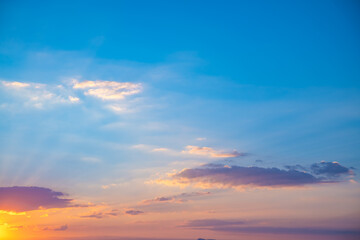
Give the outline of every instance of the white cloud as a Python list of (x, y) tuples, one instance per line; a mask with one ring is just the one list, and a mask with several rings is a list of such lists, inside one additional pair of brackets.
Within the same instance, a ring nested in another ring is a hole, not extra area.
[(100, 80), (92, 81), (87, 81), (79, 82), (76, 80), (74, 80), (73, 87), (75, 89), (83, 89), (85, 94), (85, 95), (89, 95), (104, 100), (120, 100), (125, 98), (125, 96), (133, 95), (139, 93), (142, 89), (142, 85), (139, 83), (135, 84), (135, 83), (126, 82), (104, 81)]
[(41, 109), (45, 108), (47, 106), (57, 104), (70, 104), (77, 103), (81, 100), (77, 97), (73, 96), (71, 92), (62, 85), (51, 85), (36, 83), (28, 82), (6, 81), (1, 81), (0, 87), (7, 93), (17, 100), (21, 102), (26, 106)]

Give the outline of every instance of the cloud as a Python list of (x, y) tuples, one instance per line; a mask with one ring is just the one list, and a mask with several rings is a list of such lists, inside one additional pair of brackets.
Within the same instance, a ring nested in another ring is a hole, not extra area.
[(142, 204), (148, 205), (149, 204), (155, 204), (160, 203), (171, 202), (180, 203), (188, 201), (189, 198), (191, 198), (203, 196), (211, 194), (210, 192), (193, 192), (189, 193), (182, 193), (177, 195), (169, 196), (164, 197), (164, 196), (142, 201)]
[(193, 220), (186, 223), (183, 227), (189, 227), (193, 228), (204, 227), (225, 226), (232, 225), (242, 225), (246, 223), (245, 221), (241, 220), (230, 220), (212, 219), (199, 219), (197, 220)]
[(197, 155), (215, 158), (222, 158), (237, 157), (247, 155), (244, 153), (240, 153), (235, 150), (231, 152), (225, 152), (214, 150), (213, 148), (207, 147), (202, 147), (189, 145), (185, 147), (186, 149), (187, 150), (183, 150), (182, 153), (187, 154)]
[(155, 148), (150, 151), (155, 152), (165, 152), (170, 150), (166, 148), (165, 148)]
[(7, 87), (18, 88), (22, 88), (29, 87), (30, 85), (29, 83), (17, 82), (16, 81), (12, 82), (2, 81), (2, 84)]
[(195, 139), (198, 141), (204, 141), (208, 138), (203, 137), (199, 137)]
[(94, 218), (99, 219), (111, 216), (116, 216), (120, 215), (119, 211), (115, 209), (112, 210), (107, 212), (102, 212), (94, 213), (87, 215), (79, 216), (82, 218)]
[(46, 230), (59, 231), (65, 231), (69, 228), (68, 227), (67, 225), (61, 225), (63, 226), (55, 227), (46, 227), (42, 230)]
[(254, 227), (224, 226), (222, 227), (213, 227), (208, 229), (213, 231), (232, 232), (246, 233), (269, 234), (294, 234), (299, 235), (304, 234), (309, 235), (307, 234), (314, 235), (353, 235), (360, 236), (360, 230), (356, 229), (346, 229), (326, 228), (304, 227), (270, 227), (272, 226)]
[[(183, 239), (185, 238), (178, 239), (180, 238), (158, 238), (160, 237), (155, 238), (151, 238), (133, 237), (110, 236), (97, 236), (93, 237), (91, 236), (88, 236), (84, 237), (71, 237), (61, 238), (61, 240), (189, 240), (189, 238)], [(210, 240), (209, 238), (208, 240)]]
[(37, 187), (19, 187), (0, 187), (0, 210), (8, 211), (21, 212), (36, 210), (41, 208), (45, 209), (52, 208), (59, 208), (72, 207), (72, 199), (67, 199), (61, 198), (65, 195), (60, 192), (56, 192), (52, 190), (47, 188)]
[(302, 186), (312, 184), (332, 183), (344, 181), (345, 180), (344, 176), (353, 176), (354, 174), (351, 169), (343, 166), (336, 162), (319, 162), (311, 165), (311, 172), (301, 165), (289, 166), (285, 166), (285, 169), (275, 168), (276, 167), (268, 168), (253, 166), (248, 167), (238, 166), (232, 166), (214, 163), (205, 164), (197, 168), (185, 169), (179, 172), (173, 174), (169, 174), (170, 178), (157, 180), (158, 183), (162, 183), (168, 185), (185, 185), (194, 184), (199, 187), (204, 188), (211, 188), (215, 187), (224, 188), (238, 188), (253, 187), (258, 188), (264, 187), (269, 188), (292, 187)]
[(54, 228), (54, 231), (64, 231), (68, 229), (68, 226), (66, 225), (64, 225), (57, 228)]
[[(315, 173), (308, 172), (299, 170), (299, 167), (293, 167), (287, 166), (286, 169), (274, 168), (267, 168), (252, 166), (248, 167), (236, 166), (231, 166), (212, 163), (201, 166), (197, 168), (185, 169), (179, 172), (173, 174), (169, 174), (170, 178), (157, 180), (158, 183), (162, 183), (168, 185), (185, 185), (194, 184), (199, 187), (204, 188), (210, 188), (214, 187), (227, 188), (261, 187), (273, 188), (302, 186), (312, 184), (331, 183), (343, 181), (343, 179), (333, 177), (342, 174), (351, 174), (351, 172), (348, 168), (344, 167), (337, 163), (329, 163), (323, 162), (319, 164), (313, 164), (311, 167)], [(323, 174), (328, 176), (321, 176), (318, 174)]]
[(25, 106), (28, 106), (36, 108), (41, 109), (45, 108), (46, 106), (60, 104), (70, 104), (79, 103), (80, 101), (79, 97), (74, 96), (72, 92), (63, 85), (51, 85), (36, 83), (27, 82), (5, 81), (1, 81), (0, 87), (13, 97), (18, 101), (23, 102)]
[(84, 156), (86, 157), (82, 157), (80, 160), (85, 162), (94, 163), (100, 163), (101, 161), (101, 159), (94, 157), (90, 157)]
[(190, 221), (180, 227), (192, 228), (192, 229), (217, 231), (233, 233), (242, 233), (265, 234), (294, 234), (298, 235), (300, 234), (323, 235), (360, 235), (360, 229), (343, 229), (329, 228), (307, 227), (288, 227), (284, 226), (280, 227), (276, 226), (262, 226), (252, 225), (260, 221), (252, 221), (252, 222), (240, 220), (232, 220), (210, 219), (202, 219), (198, 220), (194, 220)]
[(125, 98), (125, 96), (133, 95), (139, 93), (142, 89), (142, 85), (138, 83), (137, 84), (128, 82), (103, 81), (101, 80), (77, 82), (79, 81), (74, 80), (73, 87), (75, 89), (83, 89), (85, 94), (85, 95), (89, 95), (104, 100), (120, 100)]
[(321, 162), (312, 164), (310, 168), (313, 173), (317, 175), (325, 175), (329, 177), (337, 177), (341, 175), (353, 175), (353, 171), (349, 168), (345, 167), (341, 165), (337, 162), (327, 162), (323, 161)]
[(137, 215), (142, 214), (145, 212), (138, 210), (127, 210), (125, 213), (129, 215)]

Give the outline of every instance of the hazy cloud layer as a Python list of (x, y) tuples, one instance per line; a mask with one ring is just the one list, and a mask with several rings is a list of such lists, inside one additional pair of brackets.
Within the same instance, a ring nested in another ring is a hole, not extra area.
[(322, 162), (323, 163), (311, 165), (313, 170), (314, 168), (319, 173), (327, 175), (331, 174), (331, 178), (308, 172), (298, 170), (298, 168), (292, 168), (286, 167), (288, 169), (255, 167), (255, 166), (248, 167), (223, 165), (217, 164), (210, 164), (204, 165), (198, 168), (186, 169), (172, 175), (170, 179), (164, 180), (159, 180), (160, 183), (171, 184), (189, 184), (193, 183), (205, 188), (214, 187), (236, 188), (239, 187), (290, 187), (333, 182), (342, 181), (342, 178), (334, 178), (333, 175), (346, 174), (350, 174), (350, 171), (345, 171), (348, 169), (338, 164)]
[(0, 187), (0, 210), (9, 211), (21, 212), (26, 211), (36, 210), (40, 208), (58, 208), (71, 207), (72, 199), (64, 199), (64, 194), (60, 192), (56, 192), (52, 190), (47, 188), (37, 187)]
[(6, 81), (1, 81), (0, 88), (8, 95), (12, 96), (15, 102), (22, 102), (26, 106), (41, 109), (51, 105), (64, 104), (72, 104), (80, 102), (80, 99), (73, 94), (65, 85), (51, 85), (39, 83), (26, 82)]
[(232, 220), (210, 219), (202, 219), (200, 220), (193, 220), (182, 226), (183, 227), (196, 229), (203, 230), (205, 229), (213, 231), (219, 231), (233, 233), (242, 233), (265, 234), (296, 234), (327, 235), (360, 235), (360, 229), (342, 229), (330, 228), (308, 227), (288, 227), (266, 226), (258, 226), (253, 224), (257, 222), (249, 222), (241, 220)]

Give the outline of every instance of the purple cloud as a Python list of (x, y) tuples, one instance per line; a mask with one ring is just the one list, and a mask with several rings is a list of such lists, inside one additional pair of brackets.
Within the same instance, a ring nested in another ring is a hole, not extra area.
[(349, 168), (345, 167), (341, 165), (337, 162), (324, 162), (323, 160), (323, 162), (312, 164), (311, 167), (310, 166), (312, 172), (317, 175), (325, 175), (329, 177), (338, 177), (341, 175), (353, 175), (352, 170)]
[(0, 210), (20, 212), (27, 211), (36, 210), (40, 208), (60, 208), (71, 207), (72, 199), (67, 199), (61, 198), (65, 195), (60, 192), (56, 192), (52, 190), (47, 188), (37, 187), (20, 187), (17, 186), (13, 187), (0, 187)]
[(145, 212), (138, 210), (129, 210), (125, 212), (126, 214), (131, 215), (137, 215), (142, 214)]
[(60, 231), (65, 231), (69, 228), (68, 227), (67, 225), (61, 225), (63, 226), (55, 227), (47, 227), (42, 230), (45, 230)]
[(302, 186), (312, 184), (331, 183), (341, 181), (340, 175), (351, 175), (352, 171), (348, 168), (344, 167), (337, 163), (326, 162), (322, 162), (311, 165), (311, 171), (305, 171), (307, 169), (299, 165), (293, 166), (285, 166), (285, 169), (275, 168), (268, 168), (252, 166), (251, 167), (231, 166), (220, 164), (207, 164), (198, 168), (186, 169), (173, 175), (171, 180), (177, 183), (185, 184), (194, 183), (201, 184), (207, 187), (217, 186), (228, 187), (241, 187), (245, 186), (252, 187), (287, 187)]
[(173, 179), (182, 182), (198, 182), (210, 184), (220, 184), (226, 187), (248, 186), (265, 187), (276, 187), (295, 186), (299, 186), (324, 182), (321, 178), (318, 178), (308, 173), (302, 172), (295, 170), (284, 170), (277, 168), (246, 167), (237, 166), (214, 166), (210, 167), (190, 169), (186, 169), (173, 176)]

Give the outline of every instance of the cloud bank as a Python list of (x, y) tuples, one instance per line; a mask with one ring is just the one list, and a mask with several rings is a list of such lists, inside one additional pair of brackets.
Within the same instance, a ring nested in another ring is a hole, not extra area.
[(73, 199), (69, 199), (61, 198), (65, 195), (61, 192), (56, 192), (52, 190), (47, 188), (37, 187), (20, 187), (16, 186), (14, 187), (0, 187), (0, 210), (9, 211), (20, 212), (36, 210), (42, 208), (42, 209), (55, 208), (62, 208), (74, 206), (71, 203)]
[[(248, 167), (223, 165), (217, 164), (208, 164), (198, 168), (186, 169), (171, 175), (169, 179), (160, 179), (158, 182), (170, 185), (183, 185), (194, 184), (200, 187), (205, 188), (217, 187), (224, 188), (260, 187), (268, 187), (272, 188), (287, 187), (294, 187), (312, 184), (331, 183), (340, 181), (344, 178), (334, 178), (334, 175), (343, 175), (350, 176), (351, 172), (348, 168), (344, 167), (337, 163), (331, 163), (323, 162), (319, 164), (314, 164), (310, 167), (316, 170), (312, 173), (291, 168), (289, 169), (255, 167), (255, 166)], [(323, 176), (331, 174), (331, 177)]]

